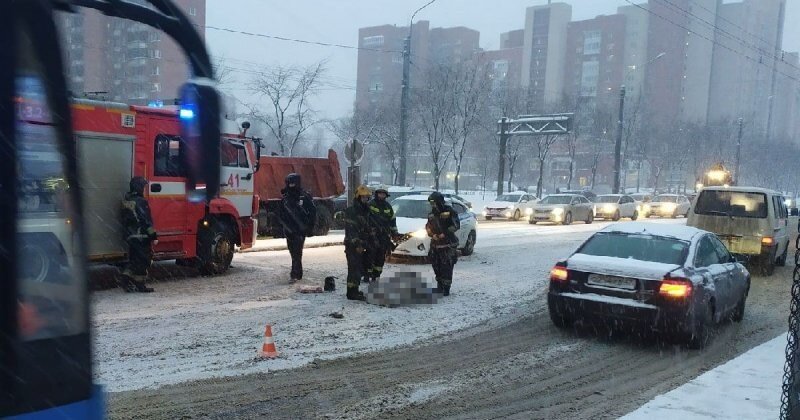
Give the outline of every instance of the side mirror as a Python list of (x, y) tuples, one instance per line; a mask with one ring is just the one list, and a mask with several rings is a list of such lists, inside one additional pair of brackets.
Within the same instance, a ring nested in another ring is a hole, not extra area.
[(189, 184), (187, 188), (191, 198), (198, 201), (203, 199), (196, 190), (198, 184), (205, 184), (205, 199), (207, 203), (218, 195), (220, 182), (220, 99), (213, 80), (207, 79), (195, 79), (186, 83), (181, 89), (181, 108), (179, 112), (183, 138), (186, 150), (184, 157), (188, 172)]

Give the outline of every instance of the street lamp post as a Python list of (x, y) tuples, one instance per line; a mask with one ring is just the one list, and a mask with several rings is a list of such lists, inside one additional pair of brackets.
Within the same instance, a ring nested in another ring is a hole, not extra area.
[(738, 118), (738, 133), (737, 144), (735, 165), (734, 174), (735, 177), (734, 180), (737, 186), (740, 179), (740, 162), (741, 144), (743, 129), (743, 118)]
[[(620, 181), (621, 163), (622, 159), (621, 152), (622, 141), (624, 122), (624, 106), (626, 91), (624, 83), (620, 88), (619, 113), (615, 146), (614, 174), (613, 187), (613, 193), (618, 194), (620, 193)], [(655, 57), (647, 62), (646, 65), (650, 64), (666, 55), (666, 52), (661, 52)], [(634, 67), (625, 73), (625, 80), (630, 73), (630, 72), (637, 69)]]
[(436, 1), (437, 0), (431, 0), (418, 9), (412, 14), (409, 25), (409, 33), (404, 41), (403, 58), (403, 77), (401, 91), (401, 108), (399, 142), (399, 164), (397, 181), (399, 185), (406, 185), (407, 152), (407, 145), (408, 141), (407, 136), (408, 114), (410, 87), (410, 66), (411, 44), (413, 25), (413, 20), (417, 13)]
[(623, 84), (620, 88), (619, 99), (619, 116), (617, 125), (617, 129), (614, 154), (615, 153), (614, 167), (613, 194), (620, 194), (620, 180), (621, 158), (621, 149), (623, 129), (624, 109), (624, 103), (626, 91), (625, 87)]

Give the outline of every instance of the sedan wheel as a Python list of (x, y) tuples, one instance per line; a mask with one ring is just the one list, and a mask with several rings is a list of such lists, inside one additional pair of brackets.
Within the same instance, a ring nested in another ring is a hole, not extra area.
[(475, 231), (471, 231), (468, 236), (467, 241), (464, 247), (461, 252), (463, 256), (467, 256), (471, 255), (474, 251), (474, 247), (476, 242), (476, 235)]
[(519, 221), (521, 217), (521, 214), (519, 210), (516, 210), (513, 215), (512, 219), (514, 220), (512, 221)]
[(631, 218), (632, 221), (636, 221), (637, 220), (639, 215), (638, 211), (634, 211), (634, 212)]
[(562, 223), (564, 225), (571, 225), (573, 221), (571, 212), (566, 213), (566, 214)]
[(615, 222), (620, 220), (621, 218), (619, 210), (617, 210), (614, 214), (612, 218), (613, 221)]
[(697, 308), (701, 310), (704, 310), (701, 316), (696, 319), (693, 331), (690, 333), (690, 337), (687, 344), (691, 349), (702, 349), (709, 343), (711, 335), (711, 331), (713, 328), (713, 302), (709, 302), (704, 308)]
[(593, 222), (594, 218), (592, 211), (591, 213), (590, 211), (585, 222), (587, 224), (591, 224)]

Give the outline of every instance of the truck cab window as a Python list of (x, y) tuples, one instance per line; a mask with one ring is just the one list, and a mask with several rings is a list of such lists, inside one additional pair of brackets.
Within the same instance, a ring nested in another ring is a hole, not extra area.
[(156, 137), (155, 143), (154, 162), (154, 176), (177, 177), (182, 177), (186, 176), (185, 167), (183, 163), (182, 154), (183, 143), (180, 137), (176, 136), (171, 136), (160, 134)]
[(221, 162), (222, 166), (231, 167), (248, 168), (249, 166), (246, 151), (243, 145), (224, 140), (221, 144)]

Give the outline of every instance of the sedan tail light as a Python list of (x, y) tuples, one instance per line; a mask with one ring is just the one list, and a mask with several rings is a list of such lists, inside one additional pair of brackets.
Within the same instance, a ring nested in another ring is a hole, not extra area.
[(692, 283), (689, 279), (683, 278), (665, 278), (662, 282), (659, 289), (659, 295), (670, 298), (683, 298), (691, 296), (692, 292)]
[(565, 266), (556, 265), (551, 269), (550, 274), (550, 280), (553, 282), (563, 282), (567, 281), (569, 276), (569, 272)]

